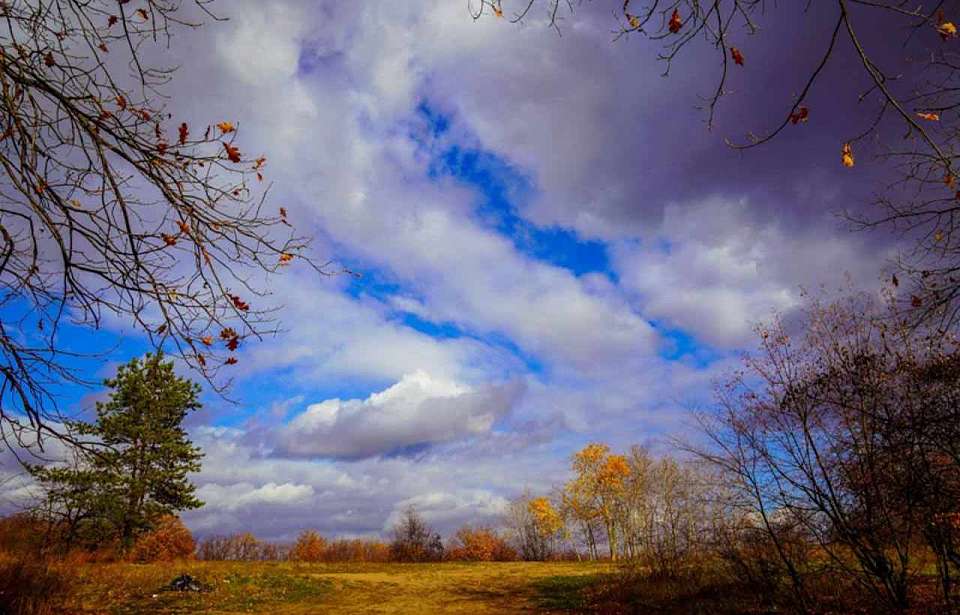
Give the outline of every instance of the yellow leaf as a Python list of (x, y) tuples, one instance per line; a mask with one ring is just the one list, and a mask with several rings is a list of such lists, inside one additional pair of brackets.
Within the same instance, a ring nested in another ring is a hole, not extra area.
[(227, 134), (235, 131), (235, 127), (232, 123), (228, 121), (224, 121), (217, 124), (217, 126), (223, 134)]
[(842, 148), (841, 155), (841, 161), (843, 165), (848, 168), (853, 167), (855, 163), (853, 152), (851, 147), (849, 143), (845, 143)]
[(916, 115), (920, 118), (929, 121), (939, 121), (940, 119), (939, 114), (931, 112), (917, 112)]

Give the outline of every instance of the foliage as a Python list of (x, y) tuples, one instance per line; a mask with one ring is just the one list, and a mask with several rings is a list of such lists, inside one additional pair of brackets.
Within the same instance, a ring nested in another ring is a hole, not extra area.
[(160, 519), (151, 530), (138, 538), (131, 553), (131, 558), (136, 562), (171, 561), (194, 557), (195, 542), (191, 533), (177, 516), (168, 515)]
[(508, 543), (508, 542), (493, 529), (485, 526), (474, 527), (466, 524), (458, 530), (453, 538), (444, 557), (449, 560), (472, 561), (513, 561), (518, 559), (518, 554)]
[(105, 381), (112, 390), (108, 402), (97, 402), (97, 420), (93, 424), (72, 420), (68, 426), (78, 434), (92, 439), (86, 447), (74, 449), (79, 461), (71, 466), (29, 466), (30, 472), (47, 493), (42, 512), (63, 528), (68, 546), (78, 540), (95, 546), (113, 540), (118, 541), (123, 549), (129, 549), (139, 535), (151, 529), (156, 521), (165, 515), (201, 506), (187, 475), (199, 470), (201, 453), (187, 438), (182, 423), (187, 414), (200, 408), (197, 385), (175, 374), (172, 362), (165, 361), (162, 354), (149, 355), (143, 360), (135, 359), (119, 369), (115, 378)]
[(290, 560), (296, 561), (313, 562), (324, 561), (327, 549), (327, 542), (320, 534), (313, 530), (304, 530), (298, 537), (288, 556)]
[(77, 579), (75, 573), (62, 564), (41, 558), (26, 558), (14, 556), (7, 553), (0, 553), (0, 612), (9, 615), (56, 615), (64, 612), (64, 608), (77, 588)]

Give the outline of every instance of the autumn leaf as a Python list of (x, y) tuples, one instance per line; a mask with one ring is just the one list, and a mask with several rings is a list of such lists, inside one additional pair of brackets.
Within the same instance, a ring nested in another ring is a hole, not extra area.
[(181, 146), (185, 143), (187, 138), (189, 134), (189, 129), (187, 123), (183, 121), (180, 125), (178, 129), (178, 142)]
[(232, 337), (227, 343), (227, 348), (231, 351), (236, 351), (239, 345), (239, 337)]
[(895, 273), (894, 275), (893, 273), (891, 281), (894, 287), (898, 287), (899, 286), (899, 282), (898, 278)]
[(940, 119), (939, 114), (931, 112), (917, 112), (916, 115), (920, 118), (929, 121), (939, 121)]
[(294, 257), (294, 255), (289, 253), (282, 253), (279, 258), (280, 265), (285, 265), (289, 263)]
[(160, 141), (157, 145), (158, 154), (161, 156), (164, 156), (167, 150), (168, 146), (167, 142)]
[(213, 340), (212, 336), (205, 336), (201, 338), (201, 342), (205, 345), (207, 346), (211, 346), (213, 344)]
[(136, 14), (143, 18), (144, 20), (148, 20), (149, 16), (146, 10), (142, 8), (138, 9), (137, 8)]
[(224, 364), (227, 365), (233, 365), (237, 363), (238, 361), (236, 357), (229, 357), (225, 360)]
[(956, 38), (959, 33), (955, 24), (949, 21), (946, 21), (936, 26), (936, 29), (942, 39), (945, 40)]
[(164, 233), (162, 233), (161, 236), (166, 246), (172, 246), (176, 245), (177, 241), (175, 236)]
[(922, 306), (922, 301), (919, 296), (913, 295), (911, 297), (911, 306), (915, 308), (918, 308)]
[(239, 337), (237, 333), (233, 328), (228, 327), (220, 331), (219, 337), (224, 340), (228, 340), (235, 337)]
[(256, 170), (260, 170), (267, 159), (265, 156), (261, 156), (256, 159), (255, 158), (253, 169)]
[(245, 302), (239, 297), (235, 295), (229, 295), (230, 298), (235, 308), (240, 311), (244, 311), (244, 312), (249, 310), (249, 305)]
[(52, 52), (48, 52), (44, 57), (44, 64), (48, 67), (52, 67), (56, 65), (55, 59)]
[(939, 242), (943, 240), (944, 236), (943, 232), (939, 230), (937, 230), (934, 235), (934, 241)]
[(109, 52), (108, 48), (105, 43), (103, 43), (101, 42), (98, 46), (99, 49), (105, 53), (107, 53)]
[(224, 147), (228, 158), (231, 162), (238, 163), (241, 161), (241, 155), (238, 149), (225, 142), (223, 142)]
[(184, 221), (178, 220), (177, 223), (180, 230), (182, 234), (188, 234), (190, 233), (190, 229), (188, 225)]
[(738, 65), (743, 66), (744, 64), (744, 57), (739, 49), (735, 47), (731, 47), (730, 50), (731, 56), (734, 62)]
[(670, 33), (675, 33), (679, 32), (683, 24), (680, 14), (678, 9), (674, 9), (670, 20), (668, 25)]
[(109, 15), (107, 23), (109, 28), (110, 27), (114, 25), (118, 22), (118, 18), (114, 15)]
[(206, 366), (206, 362), (205, 357), (201, 354), (197, 353), (197, 360), (200, 366), (204, 367)]
[(287, 217), (287, 211), (284, 207), (280, 207), (279, 209), (280, 217), (285, 221)]
[(221, 134), (227, 134), (235, 131), (235, 127), (232, 123), (228, 121), (224, 121), (217, 124), (217, 128), (223, 133)]
[(804, 123), (808, 120), (809, 116), (809, 109), (805, 106), (798, 106), (794, 112), (790, 114), (790, 118), (791, 123), (795, 125), (800, 123)]
[(493, 6), (493, 11), (495, 16), (499, 18), (503, 18), (503, 13), (502, 9), (498, 6)]
[(118, 107), (122, 110), (125, 110), (127, 107), (127, 102), (124, 96), (119, 94), (116, 98), (116, 103)]
[(639, 29), (641, 26), (641, 22), (639, 18), (635, 15), (627, 14), (627, 19), (629, 24), (632, 29)]
[(848, 168), (853, 167), (855, 163), (853, 152), (851, 147), (849, 143), (845, 143), (842, 147), (841, 156), (841, 161), (843, 165)]
[(954, 175), (949, 170), (945, 173), (944, 180), (944, 184), (949, 188), (953, 189), (956, 184), (956, 179)]

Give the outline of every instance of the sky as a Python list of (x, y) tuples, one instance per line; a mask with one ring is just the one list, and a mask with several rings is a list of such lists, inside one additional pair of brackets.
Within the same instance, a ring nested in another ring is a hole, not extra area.
[[(245, 151), (267, 154), (272, 202), (287, 208), (291, 222), (313, 237), (316, 260), (333, 259), (360, 276), (321, 277), (295, 264), (269, 282), (284, 331), (242, 348), (230, 401), (207, 394), (204, 409), (189, 419), (191, 437), (204, 450), (203, 470), (193, 478), (205, 506), (183, 517), (198, 536), (249, 530), (266, 539), (288, 540), (304, 527), (339, 536), (382, 536), (409, 504), (445, 533), (468, 521), (495, 523), (510, 499), (526, 491), (545, 493), (566, 478), (570, 455), (589, 441), (603, 441), (620, 450), (638, 443), (666, 452), (671, 437), (696, 437), (690, 412), (710, 405), (712, 388), (753, 344), (755, 324), (801, 306), (803, 289), (875, 288), (899, 248), (895, 237), (851, 231), (837, 212), (868, 208), (880, 169), (865, 152), (854, 170), (839, 165), (840, 147), (865, 114), (855, 103), (863, 78), (848, 56), (839, 53), (810, 99), (811, 119), (761, 149), (733, 152), (723, 140), (762, 130), (784, 115), (825, 39), (834, 8), (818, 2), (808, 13), (786, 2), (757, 34), (737, 40), (747, 64), (735, 70), (711, 131), (699, 106), (712, 89), (718, 61), (704, 49), (691, 48), (664, 77), (656, 45), (633, 36), (613, 42), (613, 3), (596, 0), (562, 13), (559, 36), (536, 10), (521, 26), (491, 17), (472, 21), (464, 2), (231, 0), (217, 9), (227, 19), (175, 37), (161, 59), (181, 67), (170, 87), (170, 111), (194, 125), (233, 120)], [(111, 358), (90, 372), (100, 378), (147, 347), (136, 332), (117, 324), (100, 332), (68, 332), (67, 343), (85, 348), (92, 336), (116, 347)], [(65, 392), (75, 412), (88, 411), (100, 391)], [(32, 487), (13, 481), (4, 497), (9, 506)]]

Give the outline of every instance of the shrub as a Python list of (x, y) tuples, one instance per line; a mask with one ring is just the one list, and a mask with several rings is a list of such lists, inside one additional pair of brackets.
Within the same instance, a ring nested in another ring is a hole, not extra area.
[(322, 561), (325, 559), (327, 547), (327, 541), (317, 532), (313, 530), (304, 530), (299, 536), (289, 555), (289, 559), (294, 561), (315, 562)]
[(77, 582), (67, 566), (53, 564), (49, 561), (42, 559), (22, 559), (5, 553), (0, 555), (0, 613), (7, 615), (52, 615), (64, 612), (67, 600)]
[(438, 561), (443, 558), (443, 547), (441, 538), (426, 523), (416, 510), (411, 507), (405, 511), (401, 520), (394, 527), (393, 533), (394, 537), (390, 547), (391, 560), (401, 562), (417, 562)]
[(171, 515), (163, 517), (158, 521), (153, 529), (140, 537), (135, 544), (131, 554), (131, 559), (138, 562), (167, 561), (192, 557), (195, 549), (195, 543), (192, 535), (179, 518)]
[(451, 542), (447, 555), (447, 559), (469, 561), (514, 561), (519, 558), (517, 552), (499, 535), (492, 529), (488, 527), (473, 527), (468, 524), (459, 529)]
[(218, 561), (271, 561), (283, 559), (283, 551), (279, 546), (259, 540), (252, 533), (247, 532), (228, 536), (214, 536), (204, 539), (200, 544), (198, 551), (199, 558), (203, 560)]

